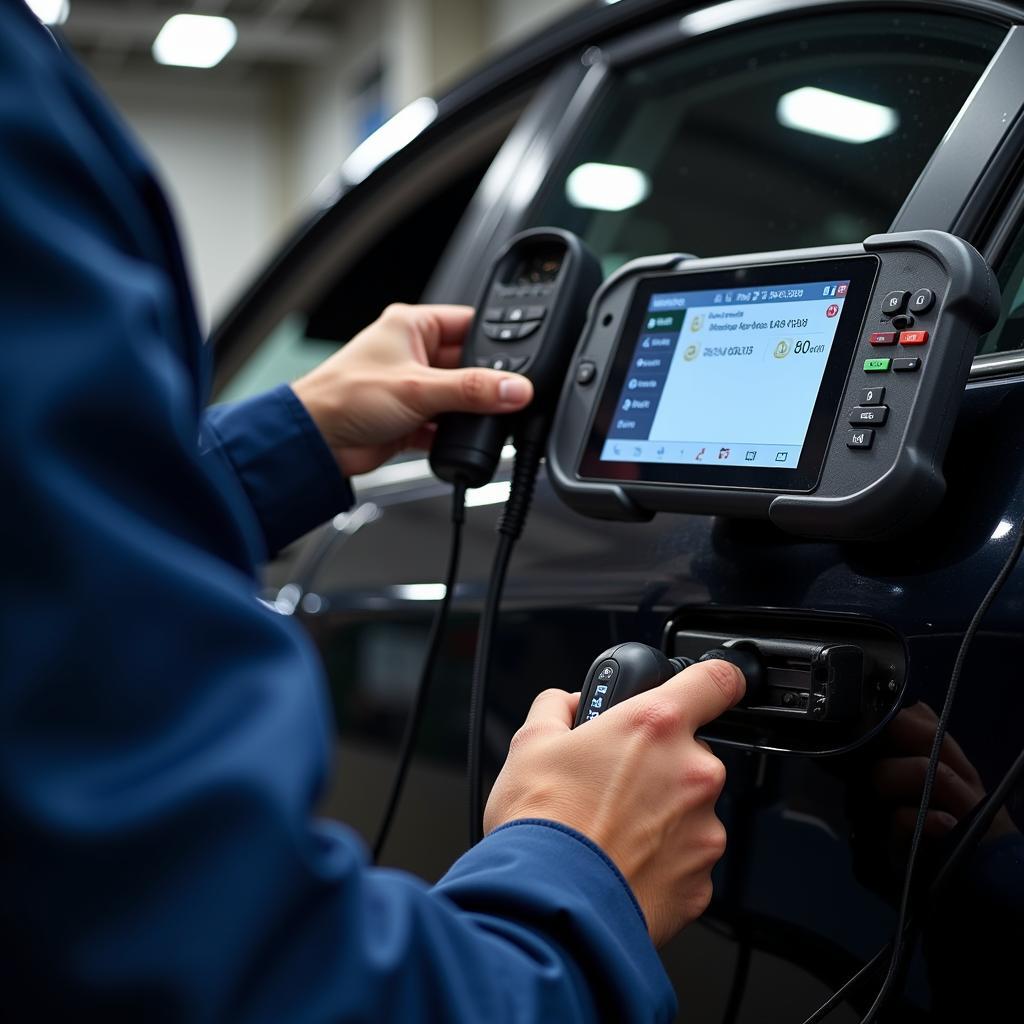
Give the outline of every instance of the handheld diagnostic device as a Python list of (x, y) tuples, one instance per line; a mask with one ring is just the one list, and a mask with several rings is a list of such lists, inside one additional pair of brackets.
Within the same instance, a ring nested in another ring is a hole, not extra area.
[[(590, 300), (601, 281), (600, 264), (577, 236), (554, 227), (525, 230), (510, 240), (498, 256), (463, 347), (462, 365), (513, 371), (528, 377), (534, 385), (534, 400), (520, 418), (542, 419), (544, 433), (563, 381), (572, 350), (582, 326)], [(479, 488), (492, 479), (503, 446), (515, 424), (514, 417), (451, 413), (440, 417), (430, 457), (432, 470), (443, 480)]]
[(709, 259), (671, 255), (633, 260), (611, 277), (596, 295), (561, 400), (549, 447), (549, 475), (562, 498), (577, 511), (601, 518), (643, 520), (660, 510), (764, 518), (795, 534), (842, 539), (869, 539), (897, 532), (929, 513), (944, 494), (943, 459), (979, 337), (996, 323), (1000, 298), (994, 277), (977, 250), (957, 237), (936, 230), (871, 236), (862, 244)]

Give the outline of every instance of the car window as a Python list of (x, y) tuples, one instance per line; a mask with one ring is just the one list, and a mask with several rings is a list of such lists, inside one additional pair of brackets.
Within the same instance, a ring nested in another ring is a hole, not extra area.
[[(376, 318), (390, 302), (417, 302), (503, 137), (496, 137), (486, 152), (433, 181), (415, 206), (396, 219), (389, 209), (388, 198), (368, 197), (354, 213), (365, 218), (375, 216), (387, 226), (379, 228), (357, 256), (311, 295), (293, 303), (282, 319), (226, 371), (221, 357), (215, 383), (216, 401), (237, 400), (298, 377), (311, 369)], [(433, 155), (418, 170), (428, 173)]]
[(1021, 227), (1000, 265), (998, 275), (1002, 298), (1002, 309), (999, 321), (994, 329), (983, 339), (978, 352), (982, 354), (1024, 349), (1024, 227)]
[(625, 261), (641, 254), (680, 251), (706, 256), (855, 241), (887, 228), (1005, 34), (998, 27), (954, 16), (876, 12), (809, 16), (781, 24), (740, 29), (712, 39), (697, 37), (670, 53), (614, 72), (591, 117), (549, 183), (532, 219), (534, 223), (555, 223), (577, 232), (592, 246), (608, 274)]

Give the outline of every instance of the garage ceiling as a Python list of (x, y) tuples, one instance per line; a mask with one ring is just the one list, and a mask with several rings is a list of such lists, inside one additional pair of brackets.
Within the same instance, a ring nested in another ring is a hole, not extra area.
[(335, 51), (339, 23), (345, 0), (207, 0), (197, 3), (185, 0), (71, 0), (68, 20), (58, 30), (88, 64), (135, 66), (145, 64), (153, 65), (150, 49), (162, 26), (173, 14), (188, 13), (224, 16), (233, 19), (238, 30), (238, 42), (221, 66), (227, 72), (268, 65), (309, 65), (323, 61)]

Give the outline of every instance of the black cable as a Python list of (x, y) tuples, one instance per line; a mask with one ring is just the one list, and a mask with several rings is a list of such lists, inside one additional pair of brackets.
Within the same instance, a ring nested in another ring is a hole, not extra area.
[[(1018, 535), (1000, 570), (975, 612), (963, 636), (954, 664), (929, 757), (921, 799), (910, 848), (887, 971), (874, 1001), (860, 1023), (870, 1024), (887, 999), (900, 970), (910, 930), (908, 918), (914, 871), (940, 759), (942, 744), (945, 738), (966, 655), (982, 620), (1016, 564), (1024, 547), (1024, 520), (1018, 523)], [(815, 1024), (838, 1003), (837, 996), (864, 974), (867, 968), (863, 968), (807, 1020), (804, 1024)]]
[(526, 421), (514, 435), (516, 454), (509, 496), (497, 526), (499, 538), (482, 613), (474, 664), (469, 707), (467, 770), (469, 793), (469, 831), (470, 845), (475, 845), (482, 837), (483, 795), (483, 763), (482, 752), (486, 710), (487, 688), (495, 629), (509, 563), (514, 546), (522, 532), (532, 500), (536, 478), (543, 452), (547, 423), (545, 418), (535, 417)]
[(453, 485), (451, 516), (452, 527), (448, 561), (445, 577), (445, 590), (433, 618), (426, 651), (417, 688), (405, 728), (398, 757), (398, 763), (392, 782), (386, 808), (373, 847), (373, 862), (377, 864), (389, 834), (402, 792), (432, 682), (434, 668), (440, 649), (455, 588), (461, 552), (462, 532), (465, 516), (465, 485), (457, 482)]
[(482, 753), (486, 700), (486, 686), (489, 675), (494, 629), (514, 542), (510, 536), (501, 534), (496, 552), (482, 614), (474, 665), (469, 708), (469, 742), (467, 760), (467, 769), (469, 789), (469, 829), (470, 845), (474, 845), (482, 839), (483, 785)]
[[(932, 902), (939, 893), (964, 858), (985, 835), (995, 816), (1006, 801), (1010, 792), (1024, 773), (1024, 750), (1023, 748), (995, 789), (980, 800), (964, 819), (968, 824), (935, 875), (928, 889), (928, 903)], [(874, 970), (892, 950), (891, 941), (882, 948), (854, 975), (803, 1023), (817, 1024)], [(914, 918), (907, 921), (907, 935), (914, 927)]]

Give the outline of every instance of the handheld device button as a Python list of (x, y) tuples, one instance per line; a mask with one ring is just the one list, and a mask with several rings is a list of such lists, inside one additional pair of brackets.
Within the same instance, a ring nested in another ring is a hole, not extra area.
[(920, 368), (921, 360), (916, 357), (911, 358), (902, 358), (893, 360), (892, 369), (896, 372), (915, 372)]
[(890, 292), (882, 299), (881, 310), (884, 315), (890, 316), (902, 312), (910, 295), (907, 291), (898, 290)]
[(515, 356), (510, 358), (510, 369), (514, 372), (521, 372), (531, 358), (528, 356), (524, 355), (522, 356)]
[(887, 419), (888, 407), (883, 405), (876, 406), (858, 407), (853, 410), (850, 415), (849, 421), (852, 426), (857, 426), (867, 424), (871, 424), (877, 426), (883, 425)]
[(851, 430), (848, 434), (846, 443), (849, 448), (865, 450), (871, 448), (873, 443), (874, 431), (870, 429), (863, 429), (859, 430)]
[(589, 385), (595, 379), (596, 373), (596, 364), (590, 361), (581, 361), (577, 367), (576, 378), (576, 383), (583, 386)]
[(904, 346), (925, 344), (928, 340), (930, 332), (921, 330), (915, 330), (913, 331), (902, 331), (899, 338), (899, 343)]
[(483, 320), (493, 322), (499, 322), (504, 318), (505, 310), (501, 307), (487, 307), (484, 312)]
[(509, 308), (505, 312), (505, 320), (512, 322), (518, 322), (528, 318), (526, 314), (526, 308), (522, 306), (514, 306)]
[(516, 340), (518, 333), (518, 329), (517, 325), (509, 325), (498, 323), (491, 323), (485, 322), (482, 326), (484, 335), (491, 340), (504, 341)]
[(541, 305), (527, 306), (525, 312), (524, 319), (529, 320), (538, 320), (543, 319), (547, 311), (546, 306)]
[(870, 344), (874, 346), (878, 346), (895, 345), (898, 337), (897, 332), (892, 331), (890, 332), (873, 332), (870, 336)]
[(909, 304), (910, 311), (917, 313), (924, 313), (931, 309), (934, 302), (934, 293), (929, 288), (920, 288), (912, 294)]
[(864, 389), (860, 393), (860, 400), (858, 404), (861, 406), (870, 406), (879, 405), (883, 402), (886, 390), (884, 386)]
[(864, 361), (863, 368), (865, 372), (884, 372), (889, 370), (891, 361), (889, 358), (869, 358)]
[(589, 720), (597, 717), (610, 705), (618, 673), (618, 664), (611, 660), (606, 660), (599, 665), (593, 677), (593, 685), (581, 699), (586, 701), (584, 720)]
[(520, 339), (530, 336), (539, 328), (542, 321), (538, 320), (523, 321), (518, 325), (516, 337)]
[(915, 324), (914, 317), (907, 313), (894, 315), (891, 319), (891, 324), (898, 332), (912, 328)]

